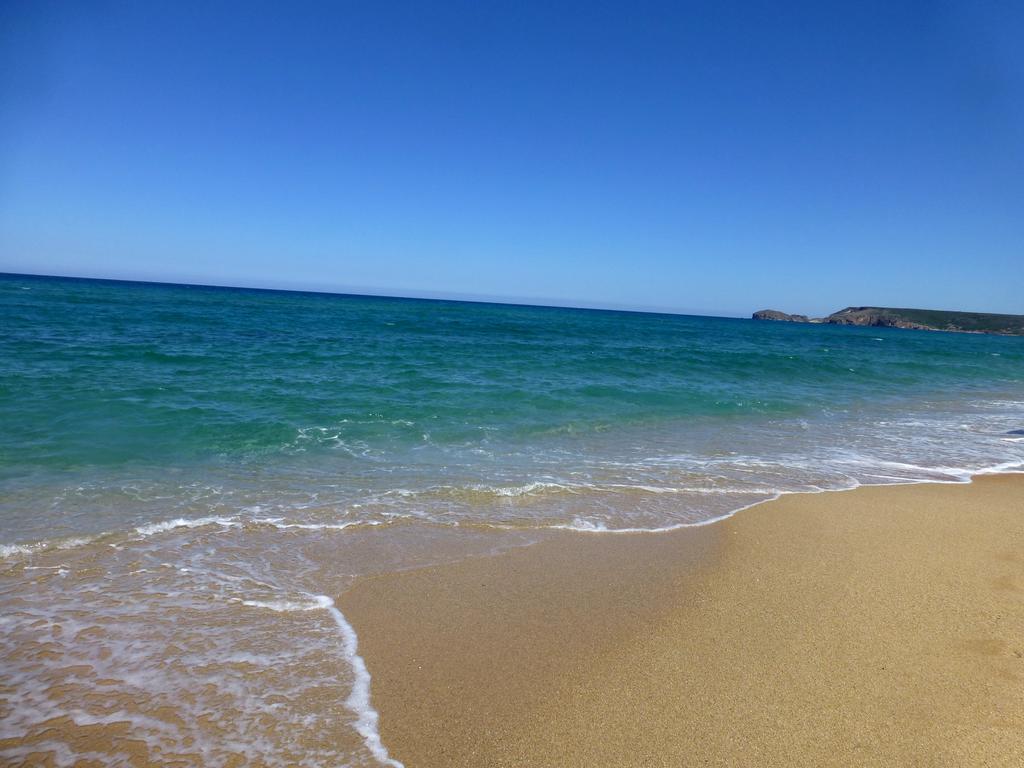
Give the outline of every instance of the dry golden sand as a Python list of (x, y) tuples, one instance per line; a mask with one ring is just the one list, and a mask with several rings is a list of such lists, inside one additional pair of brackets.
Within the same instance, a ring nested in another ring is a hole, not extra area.
[(385, 745), (409, 768), (568, 766), (1024, 766), (1024, 476), (982, 477), (969, 485), (920, 485), (783, 497), (711, 526), (665, 534), (611, 535), (569, 534), (507, 554), (366, 580), (338, 601), (357, 631), (370, 672)]

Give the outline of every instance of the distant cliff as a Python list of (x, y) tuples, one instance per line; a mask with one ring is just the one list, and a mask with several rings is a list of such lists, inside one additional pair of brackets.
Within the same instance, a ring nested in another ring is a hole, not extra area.
[(1016, 315), (896, 308), (868, 307), (849, 307), (820, 319), (811, 319), (803, 315), (794, 315), (772, 310), (762, 310), (754, 313), (752, 318), (760, 320), (827, 323), (831, 324), (965, 332), (1011, 335), (1024, 335), (1024, 315)]
[(810, 322), (808, 316), (804, 315), (789, 314), (774, 310), (767, 309), (753, 313), (753, 319), (759, 320), (785, 321), (790, 322)]

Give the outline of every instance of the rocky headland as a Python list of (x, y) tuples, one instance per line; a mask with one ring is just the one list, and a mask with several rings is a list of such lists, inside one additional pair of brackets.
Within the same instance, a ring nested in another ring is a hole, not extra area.
[(823, 318), (810, 318), (806, 315), (792, 314), (770, 309), (755, 312), (752, 317), (756, 320), (821, 323), (845, 325), (898, 328), (920, 330), (933, 330), (1010, 335), (1024, 335), (1024, 315), (1016, 315), (915, 309), (873, 307), (848, 307)]
[(775, 310), (766, 309), (754, 312), (752, 317), (756, 320), (764, 320), (794, 322), (810, 322), (809, 317), (805, 315), (793, 314), (789, 314)]

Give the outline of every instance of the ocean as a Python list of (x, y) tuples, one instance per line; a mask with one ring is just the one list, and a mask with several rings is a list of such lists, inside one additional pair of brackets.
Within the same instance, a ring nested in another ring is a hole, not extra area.
[[(0, 275), (0, 758), (15, 763), (46, 753), (58, 766), (89, 758), (115, 766), (134, 761), (323, 766), (397, 764), (379, 738), (371, 675), (358, 653), (358, 636), (333, 601), (361, 577), (527, 546), (559, 529), (599, 536), (703, 525), (783, 493), (840, 490), (867, 484), (967, 481), (973, 474), (1024, 469), (1024, 338), (576, 309)], [(48, 728), (56, 717), (71, 728)]]

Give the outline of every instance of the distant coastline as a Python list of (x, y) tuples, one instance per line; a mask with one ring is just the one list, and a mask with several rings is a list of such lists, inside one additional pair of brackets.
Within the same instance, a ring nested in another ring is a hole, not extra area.
[(849, 307), (822, 318), (811, 318), (805, 315), (785, 313), (777, 310), (765, 309), (753, 313), (752, 318), (757, 320), (880, 327), (1005, 335), (1024, 335), (1024, 315), (1017, 315), (903, 308), (863, 307)]

